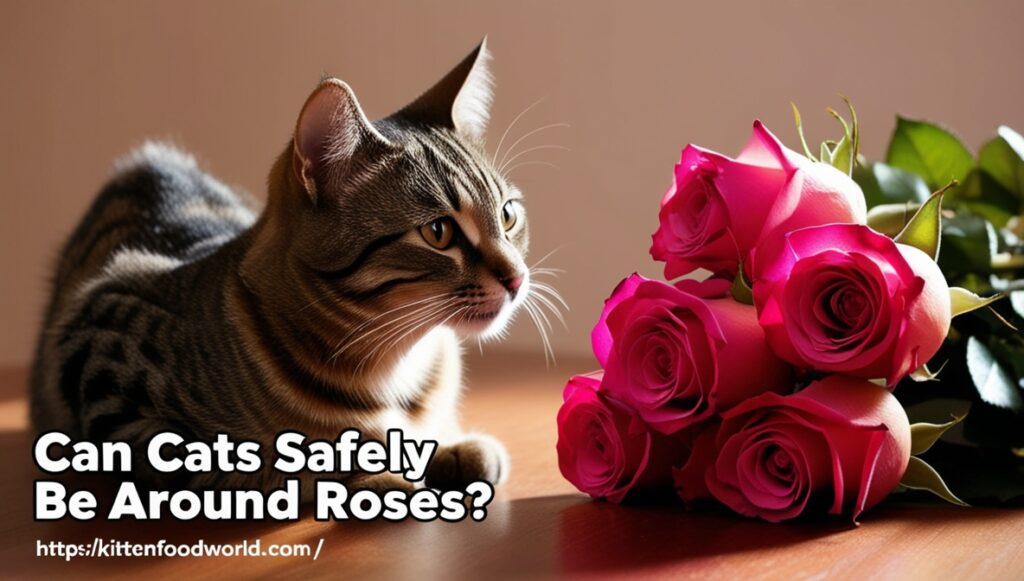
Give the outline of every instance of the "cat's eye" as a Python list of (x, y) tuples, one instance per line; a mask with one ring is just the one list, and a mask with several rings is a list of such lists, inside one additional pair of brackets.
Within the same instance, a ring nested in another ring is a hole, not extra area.
[(450, 218), (440, 218), (420, 227), (420, 232), (424, 240), (433, 247), (439, 250), (443, 250), (447, 248), (451, 245), (455, 231), (454, 225)]
[(516, 225), (518, 218), (518, 214), (515, 207), (514, 202), (510, 200), (502, 206), (501, 213), (502, 225), (506, 231), (511, 230)]

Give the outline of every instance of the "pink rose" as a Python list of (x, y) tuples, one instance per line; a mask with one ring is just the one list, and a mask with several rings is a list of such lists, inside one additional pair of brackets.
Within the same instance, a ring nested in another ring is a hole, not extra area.
[(782, 358), (797, 366), (870, 378), (885, 378), (890, 386), (926, 363), (937, 352), (949, 329), (951, 314), (949, 289), (941, 271), (931, 258), (916, 248), (899, 244), (865, 226), (837, 224), (797, 230), (780, 237), (782, 250), (772, 262), (762, 264), (753, 291), (761, 325), (773, 350)]
[(672, 279), (699, 268), (735, 273), (740, 260), (750, 267), (756, 259), (752, 251), (774, 232), (830, 223), (866, 223), (866, 207), (863, 193), (851, 178), (828, 164), (815, 162), (787, 148), (759, 122), (755, 121), (751, 139), (736, 160), (692, 145), (683, 150), (680, 163), (675, 166), (675, 179), (661, 203), (659, 228), (653, 236), (651, 254), (656, 260), (665, 261), (665, 277)]
[(768, 391), (781, 392), (792, 388), (792, 370), (771, 352), (758, 322), (755, 309), (724, 297), (730, 287), (727, 281), (714, 280), (703, 283), (684, 281), (677, 287), (634, 274), (622, 282), (612, 293), (592, 334), (594, 352), (606, 372), (601, 390), (635, 409), (645, 422), (661, 433), (670, 434), (727, 409), (750, 397)]
[(883, 499), (897, 486), (909, 462), (910, 426), (903, 408), (889, 391), (863, 379), (832, 375), (789, 397), (770, 393), (753, 398), (725, 413), (714, 437), (699, 438), (687, 464), (675, 474), (677, 487), (683, 499), (701, 498), (706, 491), (738, 513), (776, 522), (794, 518), (809, 510), (852, 515), (853, 520)]
[(632, 490), (668, 485), (670, 478), (670, 468), (680, 453), (676, 443), (651, 432), (628, 407), (598, 392), (601, 381), (601, 373), (572, 377), (564, 389), (564, 402), (557, 416), (558, 434), (557, 449), (560, 471), (566, 479), (584, 493), (618, 503)]

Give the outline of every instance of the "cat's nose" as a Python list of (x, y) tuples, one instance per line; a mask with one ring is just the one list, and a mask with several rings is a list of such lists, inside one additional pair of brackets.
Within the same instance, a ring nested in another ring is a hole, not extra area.
[(523, 282), (523, 277), (516, 275), (514, 276), (500, 278), (499, 281), (507, 290), (512, 298), (515, 298)]

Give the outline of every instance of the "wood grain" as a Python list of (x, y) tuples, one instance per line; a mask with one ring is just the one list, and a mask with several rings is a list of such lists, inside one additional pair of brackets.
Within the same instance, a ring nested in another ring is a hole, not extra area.
[[(536, 357), (488, 356), (470, 359), (470, 388), (463, 407), (466, 427), (493, 433), (507, 444), (514, 464), (510, 482), (500, 488), (484, 522), (442, 523), (318, 523), (309, 518), (294, 523), (124, 522), (32, 522), (32, 481), (40, 476), (31, 459), (31, 439), (26, 430), (25, 370), (0, 370), (0, 516), (0, 571), (4, 577), (101, 576), (133, 578), (284, 577), (405, 578), (428, 579), (474, 578), (625, 577), (646, 576), (681, 578), (777, 578), (1008, 579), (1024, 577), (1024, 512), (985, 508), (963, 509), (937, 504), (889, 501), (864, 516), (860, 527), (834, 521), (771, 525), (718, 513), (687, 513), (672, 506), (616, 506), (587, 499), (562, 480), (556, 467), (554, 418), (565, 376), (592, 367), (589, 361), (567, 361), (548, 371)], [(111, 540), (189, 542), (200, 540), (225, 543), (258, 538), (264, 543), (317, 543), (324, 538), (323, 551), (316, 562), (309, 558), (185, 558), (79, 559), (70, 563), (35, 556), (36, 541), (90, 542), (97, 536)], [(99, 487), (106, 481), (86, 480)]]

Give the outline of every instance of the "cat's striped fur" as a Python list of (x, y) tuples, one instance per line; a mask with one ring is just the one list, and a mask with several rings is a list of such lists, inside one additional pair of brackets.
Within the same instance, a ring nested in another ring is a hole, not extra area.
[[(455, 410), (461, 382), (457, 333), (492, 333), (501, 328), (528, 290), (526, 264), (527, 231), (519, 192), (499, 174), (479, 147), (490, 101), (484, 44), (436, 85), (400, 113), (371, 124), (346, 85), (332, 79), (323, 82), (304, 107), (294, 137), (271, 171), (267, 207), (259, 214), (242, 197), (200, 170), (191, 157), (163, 145), (148, 144), (124, 160), (64, 248), (32, 375), (32, 420), (37, 431), (60, 429), (79, 439), (131, 441), (140, 455), (153, 433), (171, 430), (191, 439), (211, 441), (219, 433), (259, 442), (270, 452), (276, 433), (297, 429), (316, 439), (334, 439), (341, 429), (356, 427), (367, 437), (381, 439), (388, 428), (402, 428), (409, 435), (443, 443), (427, 474), (427, 485), (452, 488), (480, 478), (498, 482), (508, 471), (501, 444), (486, 436), (461, 434)], [(283, 476), (266, 469), (257, 473), (179, 475), (178, 486), (278, 486)], [(432, 248), (421, 227), (446, 218), (456, 233), (449, 249)], [(407, 488), (412, 485), (388, 474), (354, 477), (362, 487)], [(166, 485), (165, 477), (143, 472), (148, 463), (142, 455), (134, 463), (142, 478)], [(509, 207), (517, 221), (507, 228)]]

